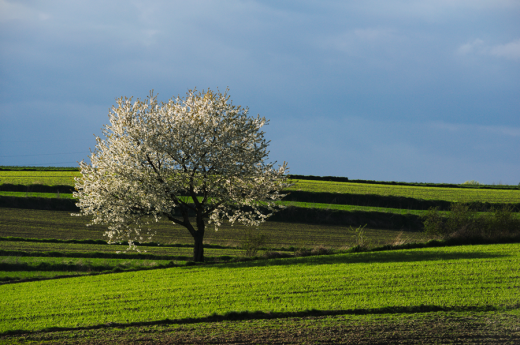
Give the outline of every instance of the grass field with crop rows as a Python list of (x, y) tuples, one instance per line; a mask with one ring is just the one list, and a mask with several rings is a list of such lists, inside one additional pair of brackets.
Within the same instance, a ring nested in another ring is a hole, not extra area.
[[(67, 240), (78, 239), (83, 240), (107, 240), (102, 234), (107, 230), (107, 226), (95, 225), (87, 227), (88, 219), (83, 217), (72, 217), (69, 212), (61, 211), (18, 209), (0, 208), (0, 236), (6, 236), (32, 238), (51, 238)], [(259, 232), (266, 235), (266, 246), (275, 248), (286, 247), (306, 247), (311, 248), (318, 245), (335, 248), (340, 248), (355, 245), (355, 233), (350, 226), (342, 226), (322, 224), (309, 224), (267, 221), (258, 227)], [(231, 226), (226, 223), (217, 231), (210, 227), (206, 228), (205, 243), (233, 247), (241, 246), (249, 233), (256, 233), (256, 229), (240, 225)], [(193, 244), (193, 239), (187, 230), (166, 220), (161, 220), (160, 222), (151, 224), (150, 228), (158, 233), (153, 237), (153, 241), (165, 244)], [(413, 232), (393, 230), (366, 228), (365, 232), (366, 240), (376, 245), (390, 243), (397, 238), (413, 241), (424, 240), (424, 235), (419, 232)]]
[[(422, 232), (422, 216), (430, 204), (449, 210), (453, 205), (444, 202), (489, 202), (476, 210), (489, 211), (499, 203), (520, 203), (520, 190), (513, 186), (506, 188), (408, 185), (404, 184), (294, 180), (288, 191), (301, 191), (280, 204), (289, 206), (284, 217), (275, 218), (254, 228), (224, 223), (217, 232), (209, 225), (204, 236), (206, 264), (189, 263), (193, 253), (193, 238), (186, 229), (163, 219), (148, 226), (156, 234), (149, 243), (137, 246), (144, 254), (125, 252), (127, 245), (108, 245), (103, 235), (108, 226), (96, 225), (87, 227), (88, 219), (64, 211), (29, 209), (34, 208), (73, 208), (68, 200), (47, 200), (51, 198), (72, 199), (68, 186), (73, 186), (79, 171), (40, 170), (36, 171), (10, 171), (0, 169), (0, 310), (0, 344), (31, 343), (79, 344), (176, 343), (429, 343), (475, 343), (520, 344), (520, 246), (513, 237), (478, 241), (455, 240), (426, 242), (431, 238)], [(254, 255), (244, 250), (261, 235)], [(457, 215), (456, 211), (440, 211), (443, 217)], [(461, 243), (510, 243), (460, 246)], [(366, 222), (374, 228), (347, 226)], [(400, 230), (385, 230), (385, 224)], [(333, 193), (352, 194), (338, 197)]]
[(215, 314), (224, 314), (231, 311), (296, 312), (314, 309), (337, 311), (424, 307), (457, 310), (473, 307), (490, 308), (517, 308), (520, 297), (520, 244), (436, 248), (284, 259), (223, 265), (183, 267), (33, 282), (0, 286), (0, 332), (19, 330), (35, 331), (51, 327), (82, 327), (112, 322), (125, 323), (171, 319), (202, 318)]

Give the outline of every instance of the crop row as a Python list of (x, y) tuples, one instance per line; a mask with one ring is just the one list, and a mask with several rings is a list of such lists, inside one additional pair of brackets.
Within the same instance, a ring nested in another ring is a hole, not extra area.
[(115, 322), (122, 323), (207, 317), (213, 314), (223, 314), (231, 311), (296, 312), (314, 309), (333, 311), (362, 310), (368, 311), (379, 308), (417, 308), (421, 306), (463, 310), (469, 307), (505, 308), (517, 306), (520, 295), (520, 244), (436, 248), (284, 259), (235, 264), (192, 267), (178, 267), (165, 269), (63, 279), (0, 286), (0, 332), (15, 330), (36, 331), (51, 327), (75, 327), (90, 326)]
[[(67, 240), (77, 239), (94, 240), (106, 239), (102, 234), (108, 230), (106, 226), (98, 225), (86, 226), (90, 219), (84, 217), (71, 217), (70, 212), (60, 211), (0, 208), (0, 233), (2, 237), (9, 236), (31, 238), (53, 238)], [(267, 236), (266, 247), (304, 247), (311, 248), (317, 245), (323, 245), (327, 247), (341, 248), (345, 246), (351, 246), (355, 244), (355, 233), (350, 226), (341, 225), (296, 223), (269, 221), (262, 224), (257, 228), (259, 232)], [(225, 223), (217, 232), (209, 226), (206, 230), (205, 243), (227, 246), (241, 246), (246, 239), (246, 234), (254, 234), (257, 230), (241, 225), (232, 225)], [(151, 240), (165, 244), (174, 243), (193, 244), (193, 239), (186, 229), (163, 219), (150, 225), (151, 230), (158, 232)], [(398, 237), (412, 241), (420, 240), (423, 234), (416, 232), (404, 232), (397, 230), (375, 229), (367, 227), (365, 231), (366, 239), (375, 244), (382, 244), (391, 243)]]
[(0, 281), (13, 281), (40, 278), (49, 278), (58, 276), (69, 275), (89, 274), (93, 272), (97, 272), (119, 270), (131, 270), (155, 268), (168, 267), (176, 264), (170, 260), (155, 260), (121, 259), (77, 258), (49, 257), (35, 257), (5, 256), (0, 258)]
[[(147, 259), (143, 260), (139, 259), (130, 259), (90, 258), (74, 258), (52, 257), (4, 257), (0, 256), (0, 266), (4, 271), (7, 266), (13, 267), (18, 265), (22, 266), (25, 265), (30, 269), (37, 267), (50, 267), (60, 265), (72, 266), (89, 268), (96, 267), (105, 267), (112, 268), (117, 266), (130, 268), (147, 267), (154, 267), (160, 265), (167, 265), (171, 260), (151, 260)], [(50, 269), (41, 269), (45, 271)]]
[[(119, 245), (115, 244), (111, 245), (91, 244), (59, 243), (37, 242), (15, 241), (0, 241), (0, 250), (20, 251), (31, 252), (46, 252), (53, 251), (62, 253), (75, 252), (87, 252), (106, 253), (123, 252), (128, 249), (128, 245)], [(139, 250), (144, 253), (152, 254), (152, 255), (184, 257), (188, 260), (192, 255), (194, 249), (187, 247), (138, 246)], [(219, 249), (211, 248), (205, 248), (205, 252), (207, 256), (217, 256), (240, 255), (244, 251), (236, 248)]]

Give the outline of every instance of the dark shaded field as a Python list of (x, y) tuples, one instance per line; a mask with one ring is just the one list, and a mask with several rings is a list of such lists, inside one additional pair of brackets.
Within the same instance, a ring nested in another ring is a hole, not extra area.
[[(106, 239), (102, 234), (107, 230), (106, 226), (93, 226), (87, 227), (88, 220), (83, 217), (72, 217), (68, 211), (56, 211), (21, 209), (0, 208), (0, 237), (9, 236), (31, 238), (82, 239)], [(266, 246), (276, 248), (287, 247), (304, 247), (311, 248), (320, 245), (330, 248), (342, 248), (356, 245), (355, 233), (350, 226), (323, 225), (269, 221), (259, 227), (260, 232), (267, 236)], [(241, 225), (231, 226), (224, 224), (216, 233), (210, 225), (205, 234), (205, 244), (216, 244), (226, 246), (240, 246), (245, 239), (245, 235), (256, 230)], [(394, 230), (371, 229), (367, 228), (365, 232), (366, 240), (374, 245), (381, 245), (390, 243), (406, 241), (410, 242), (424, 239), (424, 235), (419, 232), (410, 232)], [(186, 229), (179, 226), (173, 226), (169, 221), (162, 221), (158, 223), (151, 224), (152, 231), (158, 231), (152, 240), (164, 244), (177, 243), (193, 244), (193, 239)]]

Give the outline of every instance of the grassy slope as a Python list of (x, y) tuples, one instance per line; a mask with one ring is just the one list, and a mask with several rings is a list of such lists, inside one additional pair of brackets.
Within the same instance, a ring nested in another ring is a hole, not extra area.
[(454, 310), (476, 307), (517, 307), (520, 299), (520, 244), (436, 248), (286, 259), (225, 265), (173, 268), (150, 271), (133, 272), (45, 281), (0, 286), (0, 331), (19, 330), (37, 330), (49, 327), (79, 327), (114, 322), (122, 323), (206, 317), (214, 313), (222, 314), (232, 311), (296, 312), (315, 309), (349, 313), (348, 310), (431, 306)]

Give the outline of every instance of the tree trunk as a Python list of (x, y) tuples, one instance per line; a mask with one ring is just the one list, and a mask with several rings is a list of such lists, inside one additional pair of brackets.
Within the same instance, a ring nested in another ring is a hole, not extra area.
[(194, 261), (197, 262), (204, 262), (204, 254), (203, 241), (205, 229), (205, 224), (201, 209), (197, 213), (196, 221), (197, 223), (197, 230), (194, 234), (195, 243), (194, 250)]
[[(194, 249), (194, 253), (193, 260), (196, 262), (204, 262), (204, 257), (203, 238), (203, 233), (202, 236), (198, 236), (194, 237), (195, 241)], [(198, 233), (197, 231), (197, 235), (199, 235)]]

